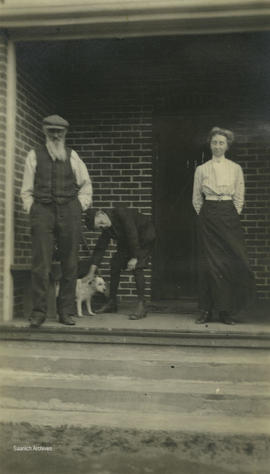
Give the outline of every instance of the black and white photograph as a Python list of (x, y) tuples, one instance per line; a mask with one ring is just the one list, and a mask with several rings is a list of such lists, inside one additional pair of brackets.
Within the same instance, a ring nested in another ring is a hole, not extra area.
[(0, 461), (2, 474), (270, 474), (270, 0), (0, 0)]

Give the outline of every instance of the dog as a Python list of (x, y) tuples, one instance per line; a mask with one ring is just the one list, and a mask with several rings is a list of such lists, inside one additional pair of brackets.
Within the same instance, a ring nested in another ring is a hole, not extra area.
[[(105, 294), (106, 290), (106, 284), (103, 278), (99, 276), (95, 276), (95, 277), (91, 279), (87, 276), (77, 279), (76, 288), (76, 295), (77, 317), (83, 317), (82, 306), (83, 302), (85, 302), (89, 315), (93, 316), (96, 314), (92, 311), (91, 302), (93, 295), (99, 292)], [(56, 282), (56, 286), (55, 290), (56, 296), (57, 298), (59, 294), (59, 282)]]
[(104, 294), (106, 290), (106, 284), (103, 278), (99, 276), (95, 276), (91, 281), (88, 276), (77, 280), (76, 289), (76, 296), (77, 314), (78, 318), (83, 316), (82, 309), (82, 303), (85, 302), (89, 315), (93, 316), (96, 314), (92, 311), (91, 302), (93, 295), (99, 292)]

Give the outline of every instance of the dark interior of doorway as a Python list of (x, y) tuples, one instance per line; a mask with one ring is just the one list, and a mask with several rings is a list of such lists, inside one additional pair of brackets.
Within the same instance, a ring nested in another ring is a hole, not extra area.
[(196, 114), (179, 116), (165, 115), (155, 117), (153, 124), (154, 132), (154, 218), (158, 236), (153, 261), (153, 300), (177, 300), (196, 297), (196, 217), (192, 204), (193, 177), (196, 166), (209, 159), (209, 153), (203, 142), (199, 137), (205, 132), (204, 138), (213, 124), (213, 117), (204, 117), (196, 118)]

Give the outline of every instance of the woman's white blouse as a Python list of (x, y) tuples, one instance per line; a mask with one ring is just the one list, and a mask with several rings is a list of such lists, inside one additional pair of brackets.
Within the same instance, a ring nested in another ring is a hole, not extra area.
[(218, 160), (212, 158), (212, 159), (196, 168), (194, 179), (193, 194), (192, 203), (198, 215), (205, 199), (219, 199), (219, 197), (232, 200), (239, 215), (243, 209), (245, 188), (243, 172), (241, 166), (230, 160), (225, 158)]

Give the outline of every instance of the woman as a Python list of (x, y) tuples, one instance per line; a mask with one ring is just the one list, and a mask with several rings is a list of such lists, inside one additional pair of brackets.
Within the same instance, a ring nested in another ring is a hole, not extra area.
[(233, 132), (215, 126), (209, 133), (209, 142), (212, 155), (212, 159), (202, 165), (198, 166), (195, 172), (193, 194), (193, 205), (198, 216), (198, 240), (199, 306), (202, 312), (196, 323), (205, 323), (211, 321), (213, 310), (218, 311), (220, 320), (226, 324), (234, 324), (232, 315), (247, 305), (254, 294), (254, 280), (248, 263), (248, 259), (244, 244), (244, 237), (239, 216), (242, 210), (244, 202), (244, 179), (241, 166), (224, 157), (226, 152), (233, 141)]

